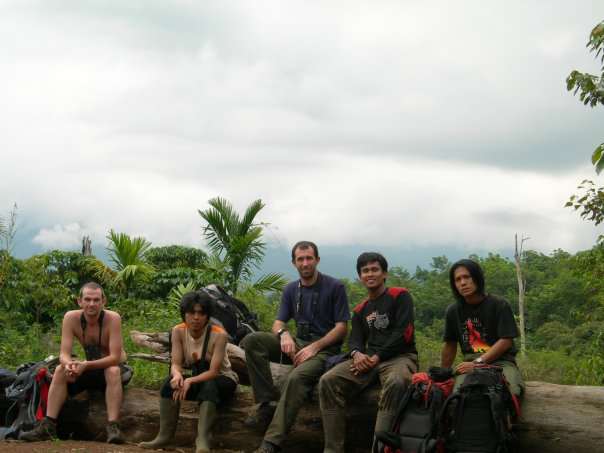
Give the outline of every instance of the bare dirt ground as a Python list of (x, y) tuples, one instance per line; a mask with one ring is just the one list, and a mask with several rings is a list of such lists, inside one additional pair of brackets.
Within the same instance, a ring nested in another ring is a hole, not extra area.
[[(64, 440), (50, 441), (31, 443), (19, 441), (6, 441), (2, 440), (0, 443), (0, 452), (31, 453), (123, 453), (146, 452), (155, 451), (141, 448), (134, 444), (130, 445), (115, 445), (99, 442)], [(194, 453), (195, 449), (193, 447), (187, 448), (178, 447), (167, 451), (172, 451), (178, 453)], [(212, 449), (212, 453), (240, 453), (239, 451), (229, 450), (222, 450)]]

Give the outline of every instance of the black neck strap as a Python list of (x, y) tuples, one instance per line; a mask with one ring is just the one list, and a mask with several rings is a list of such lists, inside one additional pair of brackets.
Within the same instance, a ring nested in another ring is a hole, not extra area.
[(205, 336), (204, 343), (202, 348), (200, 360), (195, 364), (196, 372), (193, 373), (196, 375), (200, 374), (204, 371), (206, 362), (206, 355), (210, 339), (210, 336), (212, 328), (212, 324), (208, 323), (206, 327), (206, 331)]
[[(310, 323), (312, 323), (314, 319), (315, 314), (318, 303), (320, 292), (321, 281), (322, 277), (321, 273), (318, 273), (317, 279), (314, 285), (312, 296), (311, 318)], [(301, 280), (299, 280), (298, 283), (296, 301), (296, 322), (297, 324), (300, 320), (301, 296), (302, 290)]]
[[(99, 345), (100, 347), (101, 341), (102, 326), (105, 313), (105, 310), (101, 310), (98, 320), (99, 330), (98, 346)], [(86, 325), (87, 325), (85, 317), (83, 312), (82, 312), (80, 317), (80, 321), (83, 333), (83, 337), (82, 338), (83, 342), (83, 346), (87, 345), (86, 344), (85, 334), (86, 332)]]

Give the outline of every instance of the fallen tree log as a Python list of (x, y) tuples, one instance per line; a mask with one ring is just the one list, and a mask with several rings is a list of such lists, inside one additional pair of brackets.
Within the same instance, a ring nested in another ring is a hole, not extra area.
[[(604, 439), (604, 387), (572, 386), (559, 385), (540, 382), (528, 382), (526, 396), (523, 402), (523, 423), (517, 427), (522, 453), (542, 452), (559, 453), (578, 450), (588, 453), (601, 452)], [(242, 423), (255, 409), (252, 393), (244, 386), (230, 401), (220, 408), (214, 428), (213, 448), (252, 452), (261, 442), (263, 433), (253, 432)], [(59, 419), (59, 435), (63, 438), (71, 438), (89, 440), (104, 440), (106, 413), (104, 398), (96, 392), (90, 398), (84, 393), (73, 399), (68, 399)], [(152, 439), (158, 431), (158, 392), (133, 388), (125, 388), (120, 420), (127, 441), (133, 442)], [(378, 390), (374, 388), (364, 393), (347, 407), (347, 417), (346, 452), (369, 452), (373, 426), (375, 418)], [(305, 453), (322, 452), (323, 434), (318, 401), (314, 399), (302, 408), (294, 426), (286, 441), (284, 451), (291, 453)], [(197, 404), (186, 401), (182, 406), (175, 446), (190, 447), (196, 435), (197, 415)], [(6, 406), (0, 397), (0, 407)]]

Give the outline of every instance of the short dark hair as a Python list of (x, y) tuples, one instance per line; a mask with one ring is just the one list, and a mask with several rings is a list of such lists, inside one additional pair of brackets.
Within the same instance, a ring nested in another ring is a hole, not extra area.
[(102, 286), (94, 282), (86, 282), (80, 289), (79, 294), (79, 298), (82, 298), (84, 289), (88, 288), (94, 290), (101, 290), (101, 295), (103, 299), (105, 298), (104, 293)]
[(318, 248), (316, 244), (314, 242), (308, 241), (298, 241), (293, 247), (291, 252), (292, 260), (293, 262), (295, 259), (295, 252), (297, 248), (304, 250), (310, 248), (312, 248), (314, 253), (315, 258), (319, 258)]
[(364, 252), (358, 257), (356, 267), (358, 275), (362, 274), (361, 273), (361, 268), (368, 264), (375, 262), (379, 263), (380, 267), (383, 272), (388, 272), (388, 262), (382, 254), (375, 252)]
[(463, 297), (458, 291), (455, 284), (454, 272), (459, 267), (465, 267), (469, 272), (475, 285), (477, 286), (476, 294), (481, 295), (485, 295), (485, 289), (484, 291), (485, 283), (484, 274), (482, 268), (476, 261), (468, 259), (461, 259), (453, 264), (450, 269), (449, 274), (450, 284), (454, 297), (460, 302), (465, 301)]
[(190, 292), (184, 294), (181, 298), (179, 305), (181, 316), (184, 322), (186, 313), (192, 313), (196, 304), (199, 304), (203, 315), (207, 315), (209, 319), (212, 316), (214, 309), (213, 303), (210, 297), (203, 289), (202, 291)]

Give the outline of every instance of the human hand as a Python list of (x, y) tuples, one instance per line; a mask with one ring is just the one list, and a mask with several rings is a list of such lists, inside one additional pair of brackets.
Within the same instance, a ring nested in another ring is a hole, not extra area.
[(457, 367), (455, 370), (455, 374), (464, 374), (468, 373), (473, 370), (475, 366), (474, 362), (469, 361), (471, 362), (461, 362)]
[(294, 367), (300, 364), (314, 356), (319, 352), (319, 348), (315, 343), (311, 343), (303, 348), (295, 354), (293, 361)]
[(291, 335), (287, 330), (281, 334), (280, 341), (281, 349), (282, 353), (286, 354), (291, 360), (294, 360), (295, 350), (295, 344)]
[(65, 367), (67, 377), (74, 379), (82, 375), (87, 368), (87, 361), (73, 360), (68, 363)]
[(179, 403), (183, 401), (184, 400), (189, 389), (191, 385), (191, 381), (189, 380), (192, 378), (187, 378), (182, 381), (182, 385), (177, 389), (174, 391), (173, 395), (173, 399), (175, 403)]
[(176, 390), (181, 388), (183, 384), (183, 377), (181, 373), (174, 373), (171, 380), (170, 379), (170, 384), (171, 388)]
[(371, 359), (369, 356), (361, 352), (355, 352), (353, 359), (353, 363), (350, 368), (351, 373), (355, 375), (361, 374), (370, 370), (373, 366)]

